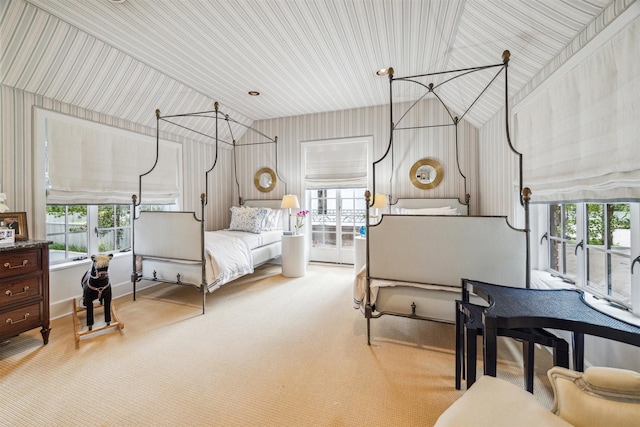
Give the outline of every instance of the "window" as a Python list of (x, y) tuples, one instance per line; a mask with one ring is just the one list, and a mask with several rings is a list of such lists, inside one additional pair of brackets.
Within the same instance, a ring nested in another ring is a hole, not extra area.
[(575, 253), (576, 245), (576, 204), (552, 204), (550, 207), (550, 228), (549, 232), (550, 254), (550, 261), (549, 263), (551, 270), (572, 281), (576, 279), (577, 272), (575, 256), (571, 256)]
[[(34, 187), (35, 235), (44, 233), (50, 244), (50, 260), (52, 264), (86, 257), (94, 253), (124, 251), (131, 247), (131, 194), (142, 196), (142, 202), (155, 204), (141, 209), (174, 209), (182, 204), (182, 144), (43, 109), (35, 108), (34, 163)], [(140, 183), (140, 176), (146, 172), (145, 179)]]
[(552, 272), (573, 283), (591, 293), (610, 299), (627, 307), (631, 307), (632, 293), (631, 262), (632, 246), (640, 243), (632, 243), (632, 231), (640, 225), (637, 203), (567, 203), (549, 205), (549, 267)]
[(631, 298), (630, 256), (631, 252), (630, 233), (631, 229), (630, 204), (626, 203), (618, 204), (598, 204), (586, 203), (587, 215), (586, 274), (586, 285), (590, 291), (603, 295), (609, 296), (618, 301), (629, 303)]
[[(46, 230), (47, 240), (52, 242), (49, 247), (50, 261), (53, 264), (84, 258), (96, 253), (110, 253), (128, 250), (131, 246), (131, 205), (117, 204), (110, 205), (46, 205)], [(143, 205), (140, 210), (163, 210), (166, 206), (160, 205)]]
[(47, 205), (46, 210), (46, 239), (52, 242), (49, 247), (49, 257), (52, 264), (75, 258), (86, 257), (89, 251), (88, 244), (88, 206), (78, 206), (74, 205), (70, 206)]

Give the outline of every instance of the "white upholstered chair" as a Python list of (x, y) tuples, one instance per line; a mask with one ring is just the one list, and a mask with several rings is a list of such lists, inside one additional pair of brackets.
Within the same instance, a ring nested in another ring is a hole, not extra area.
[(502, 379), (484, 375), (441, 415), (434, 426), (439, 427), (490, 426), (494, 427), (505, 426), (570, 426), (589, 427), (614, 426), (618, 427), (633, 426), (640, 426), (640, 374), (633, 371), (604, 367), (590, 367), (583, 373), (559, 367), (553, 367), (548, 372), (554, 394), (554, 402), (552, 410), (548, 410), (538, 402), (532, 394)]

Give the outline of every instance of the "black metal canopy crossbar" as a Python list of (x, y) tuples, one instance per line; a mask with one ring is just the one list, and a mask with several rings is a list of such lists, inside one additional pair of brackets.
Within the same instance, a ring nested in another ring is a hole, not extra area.
[[(519, 157), (519, 193), (522, 194), (523, 185), (522, 168), (522, 154), (515, 149), (511, 141), (509, 129), (508, 88), (508, 65), (511, 53), (506, 49), (502, 55), (502, 63), (446, 71), (442, 71), (402, 77), (395, 77), (393, 68), (391, 67), (377, 71), (377, 75), (388, 76), (389, 82), (389, 100), (390, 128), (389, 142), (385, 153), (373, 163), (373, 194), (376, 194), (376, 166), (390, 155), (391, 161), (391, 167), (393, 171), (394, 153), (394, 135), (396, 131), (410, 130), (422, 128), (445, 127), (451, 126), (455, 127), (456, 160), (458, 171), (464, 180), (465, 204), (469, 204), (469, 197), (467, 189), (467, 178), (461, 170), (459, 159), (458, 124), (467, 114), (494, 83), (500, 74), (504, 72), (504, 90), (506, 135), (508, 144), (511, 151)], [(480, 89), (476, 97), (460, 115), (456, 116), (451, 109), (443, 100), (438, 93), (440, 89), (458, 79), (486, 70), (497, 69), (495, 73), (489, 75), (488, 81), (485, 86)], [(404, 127), (400, 125), (414, 107), (428, 96), (433, 96), (445, 109), (449, 120), (447, 123), (431, 124)], [(408, 82), (420, 86), (424, 91), (394, 123), (394, 93), (393, 89), (396, 82)], [(390, 178), (390, 190), (389, 201), (393, 203), (393, 172)], [(432, 82), (425, 83), (425, 80), (439, 76), (444, 78), (436, 85)], [(521, 194), (520, 203), (525, 206)]]
[[(146, 172), (139, 175), (139, 179), (138, 194), (132, 196), (134, 208), (140, 205), (142, 201), (142, 178), (152, 172), (157, 166), (159, 155), (160, 129), (160, 123), (164, 122), (214, 141), (215, 143), (215, 155), (211, 167), (206, 170), (205, 175), (205, 192), (201, 194), (201, 199), (203, 207), (207, 205), (208, 199), (209, 175), (214, 169), (218, 160), (218, 153), (220, 144), (224, 144), (232, 147), (233, 153), (235, 180), (238, 192), (239, 202), (241, 205), (243, 200), (240, 193), (240, 187), (237, 174), (237, 166), (236, 149), (245, 147), (258, 145), (273, 144), (275, 152), (275, 172), (280, 181), (285, 184), (285, 193), (287, 184), (280, 176), (278, 172), (278, 156), (277, 151), (278, 141), (278, 137), (270, 137), (258, 130), (234, 119), (220, 111), (218, 102), (214, 102), (214, 110), (168, 115), (162, 116), (160, 110), (156, 108), (156, 146), (155, 161), (152, 167)], [(180, 123), (178, 119), (187, 117), (198, 117), (215, 120), (215, 134), (211, 134)], [(232, 124), (237, 125), (257, 134), (265, 139), (264, 141), (249, 143), (238, 143), (234, 138)], [(221, 121), (226, 122), (231, 142), (220, 137), (219, 126)]]

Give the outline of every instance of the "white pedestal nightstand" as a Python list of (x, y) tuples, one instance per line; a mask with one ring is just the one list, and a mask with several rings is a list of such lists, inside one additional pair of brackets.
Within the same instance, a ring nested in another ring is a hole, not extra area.
[(305, 239), (305, 235), (299, 234), (301, 235), (282, 235), (282, 253), (281, 257), (282, 271), (282, 275), (286, 277), (299, 277), (304, 276), (306, 272)]
[(355, 236), (354, 239), (354, 271), (356, 275), (364, 266), (366, 262), (366, 237), (362, 236)]

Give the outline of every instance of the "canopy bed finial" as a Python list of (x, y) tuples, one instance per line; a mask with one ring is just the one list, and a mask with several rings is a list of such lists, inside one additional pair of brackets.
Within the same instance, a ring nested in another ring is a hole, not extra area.
[(390, 79), (393, 78), (394, 70), (392, 67), (388, 67), (378, 70), (376, 73), (377, 75), (382, 76), (388, 75)]
[(216, 102), (214, 102), (214, 108), (216, 112), (217, 112), (219, 108), (219, 104), (216, 100)]
[(509, 50), (505, 50), (502, 55), (502, 58), (504, 63), (508, 62), (510, 58), (510, 52)]
[(156, 117), (159, 117), (161, 113), (160, 110), (161, 109), (156, 109), (155, 111)]

